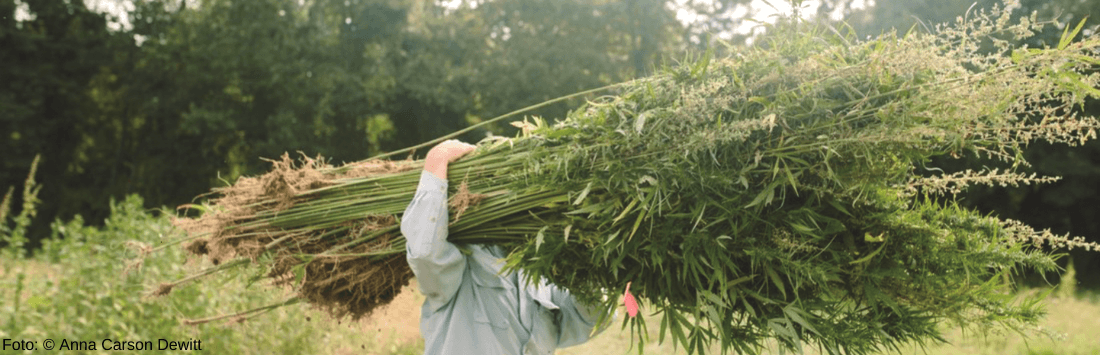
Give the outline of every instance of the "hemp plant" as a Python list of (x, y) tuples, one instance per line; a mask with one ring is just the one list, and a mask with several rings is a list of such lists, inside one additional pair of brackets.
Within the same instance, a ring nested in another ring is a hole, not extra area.
[[(535, 117), (514, 123), (524, 129), (515, 138), (486, 138), (472, 155), (451, 165), (451, 243), (495, 243), (507, 249), (506, 268), (561, 285), (583, 301), (601, 305), (605, 322), (618, 302), (605, 296), (627, 289), (661, 321), (659, 333), (696, 354), (717, 343), (724, 352), (754, 354), (773, 338), (786, 350), (801, 351), (806, 344), (831, 354), (868, 354), (912, 342), (942, 341), (937, 325), (946, 322), (973, 328), (1021, 330), (1036, 324), (1043, 314), (1039, 296), (1015, 302), (1008, 279), (1019, 270), (1055, 271), (1057, 254), (1042, 245), (1099, 250), (1099, 246), (958, 206), (951, 197), (975, 184), (1016, 185), (1049, 182), (1056, 178), (1028, 175), (1021, 150), (1032, 141), (1076, 145), (1096, 137), (1097, 119), (1080, 116), (1076, 108), (1088, 98), (1097, 98), (1100, 38), (1075, 40), (1082, 26), (1068, 27), (1057, 47), (1013, 48), (1007, 38), (1022, 39), (1048, 23), (996, 9), (952, 26), (942, 26), (929, 33), (887, 34), (866, 41), (806, 23), (781, 26), (762, 44), (727, 58), (702, 57), (671, 66), (655, 76), (615, 85), (613, 94), (593, 99), (554, 123)], [(200, 218), (178, 220), (192, 235), (187, 249), (216, 263), (198, 276), (258, 263), (258, 274), (295, 287), (299, 298), (343, 316), (360, 317), (390, 300), (412, 276), (404, 262), (404, 242), (397, 223), (413, 194), (422, 162), (372, 159), (335, 168), (312, 158), (297, 167), (285, 156), (268, 175), (240, 180), (209, 205), (191, 207), (207, 211)], [(1005, 166), (934, 174), (933, 157), (989, 157)], [(628, 316), (622, 321), (645, 335), (645, 318)], [(162, 285), (159, 294), (193, 278)]]

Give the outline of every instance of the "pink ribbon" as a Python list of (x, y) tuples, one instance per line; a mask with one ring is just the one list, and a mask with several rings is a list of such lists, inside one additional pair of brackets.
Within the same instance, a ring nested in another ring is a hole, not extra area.
[(624, 305), (626, 308), (628, 315), (632, 318), (636, 316), (638, 312), (639, 308), (635, 297), (631, 294), (630, 290), (631, 282), (628, 282), (626, 289), (623, 296)]

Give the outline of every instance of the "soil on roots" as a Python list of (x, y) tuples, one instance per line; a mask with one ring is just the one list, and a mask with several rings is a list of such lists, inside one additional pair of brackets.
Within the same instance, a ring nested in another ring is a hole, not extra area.
[[(354, 320), (370, 314), (373, 310), (392, 301), (414, 275), (404, 259), (404, 245), (392, 245), (397, 222), (395, 216), (367, 216), (332, 228), (290, 232), (271, 226), (246, 224), (257, 219), (257, 214), (284, 211), (309, 198), (305, 194), (313, 190), (334, 185), (341, 179), (361, 178), (409, 171), (417, 166), (411, 161), (370, 161), (353, 163), (336, 168), (326, 164), (322, 158), (303, 157), (297, 164), (286, 153), (279, 160), (271, 160), (272, 170), (258, 177), (243, 177), (231, 186), (214, 189), (220, 196), (210, 202), (211, 208), (197, 218), (175, 218), (173, 223), (194, 238), (183, 247), (194, 256), (206, 256), (214, 266), (244, 257), (267, 269), (267, 275), (275, 286), (292, 286), (301, 298), (339, 318), (350, 317)], [(361, 243), (347, 243), (367, 234), (373, 234), (369, 240)], [(159, 295), (170, 293), (172, 284), (153, 293)]]

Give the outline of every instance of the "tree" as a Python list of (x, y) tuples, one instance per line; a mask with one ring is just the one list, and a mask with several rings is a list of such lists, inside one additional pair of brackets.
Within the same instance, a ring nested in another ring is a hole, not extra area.
[[(16, 1), (5, 0), (0, 2), (0, 51), (0, 146), (6, 154), (0, 165), (0, 186), (12, 186), (21, 182), (35, 155), (41, 153), (43, 157), (39, 177), (45, 187), (41, 196), (45, 202), (34, 225), (44, 226), (49, 223), (38, 223), (59, 214), (71, 215), (80, 211), (99, 211), (90, 214), (94, 217), (104, 217), (106, 211), (103, 205), (109, 195), (104, 191), (85, 188), (86, 180), (82, 168), (92, 161), (82, 148), (93, 145), (111, 146), (110, 139), (94, 140), (82, 132), (89, 116), (97, 113), (97, 92), (90, 87), (91, 82), (112, 63), (116, 55), (125, 55), (127, 44), (133, 40), (108, 30), (105, 17), (86, 8), (81, 1), (64, 2), (44, 0), (30, 0), (22, 1), (31, 18), (23, 21), (16, 20)], [(40, 236), (45, 232), (39, 231), (34, 234)]]
[[(106, 216), (108, 197), (137, 193), (151, 206), (182, 204), (206, 190), (267, 169), (268, 163), (260, 159), (297, 151), (345, 162), (417, 144), (491, 117), (553, 98), (647, 74), (671, 53), (680, 53), (682, 28), (664, 2), (655, 0), (545, 1), (504, 0), (473, 2), (453, 10), (431, 0), (326, 0), (311, 2), (272, 0), (136, 1), (129, 15), (133, 27), (111, 30), (105, 24), (109, 16), (54, 1), (28, 1), (35, 20), (14, 21), (15, 1), (0, 2), (3, 48), (13, 48), (0, 54), (6, 86), (0, 89), (0, 124), (11, 159), (4, 159), (0, 180), (8, 186), (20, 182), (33, 154), (43, 152), (43, 219), (82, 213), (95, 222)], [(580, 100), (531, 112), (550, 118), (561, 117)], [(509, 125), (472, 133), (463, 139), (476, 141), (491, 131), (510, 134)]]
[[(677, 35), (680, 25), (662, 1), (645, 0), (597, 1), (494, 0), (470, 2), (448, 13), (436, 14), (428, 28), (437, 43), (463, 53), (452, 58), (465, 69), (457, 72), (465, 76), (471, 98), (473, 120), (494, 116), (561, 96), (649, 74), (671, 53), (678, 53), (681, 49)], [(562, 117), (569, 108), (577, 106), (581, 101), (572, 101), (536, 110), (530, 114), (555, 118)]]

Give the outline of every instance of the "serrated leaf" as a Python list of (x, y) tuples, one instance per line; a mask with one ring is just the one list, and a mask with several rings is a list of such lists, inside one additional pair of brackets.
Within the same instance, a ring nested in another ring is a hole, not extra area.
[(853, 216), (844, 206), (840, 204), (840, 202), (833, 199), (827, 199), (826, 201), (833, 207), (835, 208), (846, 215), (851, 217)]
[(809, 227), (795, 222), (789, 222), (790, 225), (798, 232), (806, 234), (811, 234), (815, 229)]
[(544, 232), (550, 227), (548, 226), (544, 226), (537, 232), (536, 239), (536, 252), (538, 252), (540, 248), (544, 241)]
[(771, 267), (765, 267), (765, 271), (773, 283), (781, 292), (785, 300), (787, 296), (785, 288), (781, 278)]
[(613, 219), (612, 224), (616, 223), (626, 216), (637, 204), (640, 200), (634, 199), (629, 203), (617, 217)]
[(722, 324), (721, 318), (714, 307), (710, 305), (708, 305), (704, 307), (704, 311), (705, 311), (707, 315), (714, 324)]
[(788, 340), (793, 341), (799, 338), (798, 337), (794, 330), (790, 328), (788, 320), (781, 318), (768, 319), (767, 323), (770, 329), (778, 335)]
[(784, 161), (784, 169), (783, 169), (787, 176), (791, 186), (797, 196), (798, 194), (798, 182), (796, 178), (796, 175), (792, 173), (788, 164)]
[[(606, 245), (610, 244), (621, 232), (621, 230), (616, 230), (616, 231), (608, 236), (604, 243)], [(605, 249), (609, 252), (610, 252), (611, 249)]]
[(727, 308), (727, 304), (718, 296), (713, 293), (706, 290), (701, 290), (701, 294), (708, 300), (714, 304), (718, 305), (723, 308)]
[(683, 331), (681, 327), (681, 320), (686, 324), (686, 319), (680, 319), (681, 316), (673, 311), (669, 311), (672, 312), (670, 325), (670, 329), (672, 334), (678, 343), (682, 344), (686, 347), (688, 344), (688, 340)]
[(822, 335), (808, 322), (801, 316), (799, 309), (793, 307), (793, 305), (789, 305), (783, 308), (784, 313), (793, 321), (798, 324), (803, 328), (808, 330), (820, 337)]
[(1064, 49), (1068, 46), (1079, 33), (1087, 21), (1087, 17), (1079, 22), (1077, 26), (1070, 33), (1069, 26), (1066, 27), (1059, 42), (1058, 48), (1059, 50)]
[(774, 196), (774, 189), (768, 188), (758, 194), (757, 195), (750, 204), (746, 205), (746, 208), (755, 206), (762, 203), (768, 204)]
[(863, 263), (868, 261), (873, 257), (882, 251), (886, 244), (887, 243), (883, 243), (881, 246), (874, 251), (866, 256), (863, 257), (857, 260), (850, 262), (850, 264), (858, 264)]
[(727, 292), (733, 289), (736, 285), (752, 280), (757, 275), (753, 274), (755, 275), (749, 275), (740, 277), (729, 282), (728, 282), (726, 286)]
[(628, 241), (631, 240), (639, 228), (641, 223), (644, 219), (644, 218), (647, 214), (645, 210), (641, 210), (643, 211), (640, 211), (631, 231), (627, 239)]
[(755, 307), (754, 309), (748, 302), (747, 298), (742, 297), (742, 305), (743, 305), (750, 316), (755, 317), (758, 315), (755, 311)]
[(575, 200), (572, 205), (580, 205), (589, 193), (593, 184), (590, 181)]

